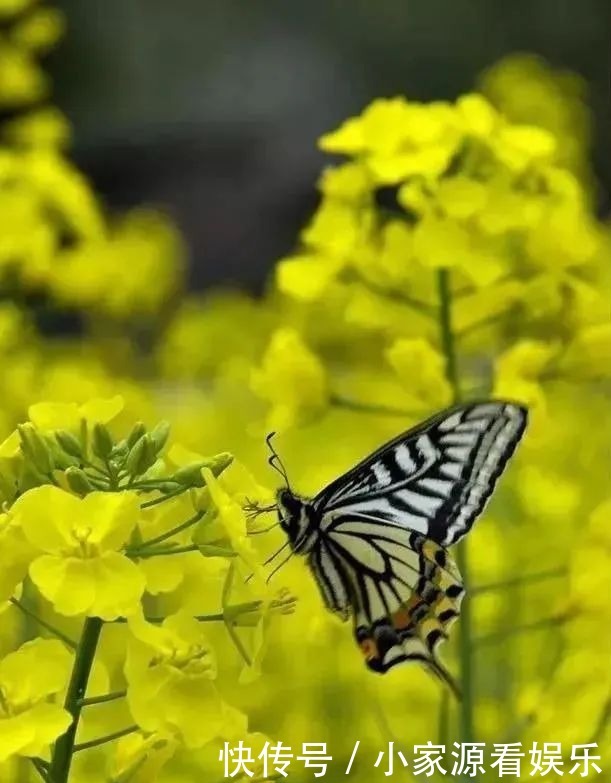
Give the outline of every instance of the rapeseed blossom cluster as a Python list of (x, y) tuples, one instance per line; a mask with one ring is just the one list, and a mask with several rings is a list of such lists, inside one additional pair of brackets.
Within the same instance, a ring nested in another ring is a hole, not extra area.
[[(611, 745), (608, 723), (611, 699), (609, 615), (610, 502), (608, 485), (611, 233), (594, 210), (587, 108), (579, 81), (525, 55), (505, 59), (484, 73), (479, 90), (447, 102), (419, 103), (403, 97), (380, 98), (319, 140), (330, 157), (318, 183), (321, 201), (290, 252), (278, 261), (263, 298), (230, 289), (201, 296), (180, 294), (185, 257), (182, 239), (166, 217), (145, 207), (112, 217), (69, 158), (70, 124), (49, 102), (50, 87), (38, 59), (59, 37), (63, 23), (56, 9), (26, 0), (1, 0), (0, 103), (10, 116), (0, 129), (0, 209), (6, 229), (0, 242), (0, 355), (5, 369), (0, 417), (0, 778), (9, 782), (50, 778), (56, 783), (174, 783), (223, 777), (219, 749), (242, 742), (258, 755), (268, 741), (299, 747), (310, 741), (327, 741), (345, 770), (356, 739), (365, 757), (386, 743), (522, 742), (599, 743), (603, 780)], [(294, 490), (312, 494), (382, 442), (452, 401), (493, 395), (527, 402), (532, 421), (523, 444), (489, 508), (457, 555), (470, 596), (445, 655), (466, 696), (459, 706), (418, 666), (398, 668), (382, 678), (366, 672), (348, 626), (326, 613), (305, 563), (294, 557), (266, 582), (281, 557), (263, 565), (286, 541), (271, 517), (247, 518), (245, 507), (271, 505), (277, 476), (268, 470), (265, 436), (272, 429)], [(47, 328), (58, 312), (77, 316), (79, 334), (52, 336)], [(350, 775), (364, 780), (370, 769), (356, 765)]]
[[(43, 777), (59, 782), (69, 780), (74, 756), (125, 736), (105, 765), (105, 780), (127, 780), (125, 770), (115, 774), (114, 768), (150, 766), (155, 755), (166, 761), (178, 746), (196, 749), (247, 730), (247, 715), (226, 700), (217, 682), (220, 668), (215, 645), (205, 628), (208, 623), (222, 624), (241, 664), (256, 670), (262, 642), (260, 629), (274, 612), (290, 613), (294, 600), (288, 595), (273, 596), (258, 575), (246, 514), (238, 501), (239, 491), (258, 489), (228, 452), (205, 458), (175, 445), (168, 447), (169, 425), (162, 421), (149, 431), (140, 421), (121, 439), (116, 434), (124, 400), (117, 398), (94, 399), (85, 404), (38, 403), (30, 407), (29, 421), (19, 425), (0, 447), (5, 465), (1, 537), (3, 555), (2, 600), (5, 613), (13, 610), (29, 620), (40, 634), (0, 659), (0, 761), (16, 756), (29, 759)], [(207, 586), (186, 605), (181, 590), (188, 574)], [(125, 703), (89, 722), (89, 711), (117, 702)], [(252, 560), (256, 578), (242, 586), (239, 574), (246, 573)], [(111, 665), (106, 660), (106, 645), (120, 658)], [(269, 499), (264, 489), (253, 494), (260, 503)]]

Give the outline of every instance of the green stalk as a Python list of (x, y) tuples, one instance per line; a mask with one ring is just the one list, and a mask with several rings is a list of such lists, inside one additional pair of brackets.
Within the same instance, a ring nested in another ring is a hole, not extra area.
[(8, 601), (16, 607), (28, 618), (45, 629), (72, 649), (75, 650), (77, 646), (75, 642), (54, 626), (41, 618), (36, 612), (30, 609), (18, 599), (12, 597)]
[(49, 770), (49, 776), (53, 783), (68, 783), (68, 778), (75, 746), (75, 740), (79, 722), (82, 705), (102, 628), (103, 622), (100, 618), (91, 617), (86, 619), (78, 645), (71, 677), (64, 705), (72, 717), (72, 722), (66, 733), (59, 738), (55, 744)]
[(79, 752), (106, 744), (138, 731), (138, 726), (134, 724), (125, 728), (112, 733), (74, 746), (73, 752)]
[(94, 697), (86, 698), (80, 700), (79, 705), (81, 707), (85, 707), (104, 703), (117, 700), (126, 697), (127, 693), (127, 690), (121, 690)]
[[(459, 708), (460, 741), (464, 743), (474, 741), (474, 723), (472, 637), (472, 620), (470, 600), (468, 592), (469, 580), (469, 569), (467, 545), (465, 538), (457, 546), (456, 562), (464, 582), (466, 593), (461, 609), (461, 618), (459, 628), (459, 660), (462, 697)], [(452, 329), (452, 314), (451, 310), (452, 300), (448, 269), (440, 269), (438, 273), (438, 287), (441, 343), (446, 362), (446, 376), (451, 386), (454, 404), (459, 402), (461, 398), (455, 341)]]
[(459, 382), (457, 360), (454, 336), (452, 329), (451, 296), (449, 273), (448, 269), (439, 269), (438, 277), (439, 313), (442, 349), (446, 360), (446, 377), (452, 388), (454, 404), (459, 402), (461, 397)]
[(518, 577), (511, 578), (474, 587), (471, 591), (471, 596), (480, 595), (496, 591), (527, 585), (531, 585), (536, 583), (561, 577), (567, 575), (567, 569), (562, 567)]
[(198, 523), (204, 515), (204, 511), (198, 511), (196, 514), (184, 522), (176, 526), (170, 530), (153, 538), (141, 542), (133, 552), (157, 545), (188, 529)]

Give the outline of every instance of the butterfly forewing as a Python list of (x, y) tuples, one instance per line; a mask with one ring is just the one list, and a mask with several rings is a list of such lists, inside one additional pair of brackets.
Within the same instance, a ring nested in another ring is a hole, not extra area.
[(419, 533), (445, 546), (456, 542), (468, 531), (493, 491), (496, 482), (524, 431), (527, 411), (516, 403), (486, 402), (460, 406), (441, 413), (390, 442), (324, 489), (313, 501), (321, 516), (321, 530), (330, 532), (349, 518), (355, 532), (360, 522), (363, 535), (375, 524), (397, 525)]

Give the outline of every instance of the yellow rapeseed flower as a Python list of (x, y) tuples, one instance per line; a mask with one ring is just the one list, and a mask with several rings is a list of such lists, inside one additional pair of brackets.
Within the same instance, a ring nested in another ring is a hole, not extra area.
[(254, 393), (272, 404), (267, 425), (272, 429), (285, 429), (304, 416), (319, 412), (325, 405), (328, 393), (325, 371), (320, 360), (305, 344), (297, 332), (287, 327), (274, 332), (262, 359), (261, 366), (253, 371), (251, 382)]
[(149, 734), (138, 732), (121, 738), (118, 742), (114, 753), (109, 762), (108, 783), (152, 783), (157, 777), (162, 768), (175, 753), (178, 743), (172, 735), (156, 732)]
[(444, 357), (430, 343), (422, 339), (398, 339), (386, 352), (387, 359), (409, 392), (426, 408), (441, 408), (449, 403), (452, 395), (451, 388), (444, 373), (445, 363)]
[(81, 405), (75, 403), (55, 402), (43, 402), (32, 404), (28, 410), (28, 418), (38, 429), (45, 431), (66, 430), (70, 432), (78, 432), (83, 420), (90, 426), (96, 423), (106, 424), (112, 421), (122, 410), (125, 402), (121, 396), (117, 395), (111, 398), (98, 398), (92, 399)]
[(177, 735), (188, 748), (201, 747), (221, 734), (225, 720), (223, 700), (215, 684), (216, 672), (216, 660), (201, 624), (183, 611), (165, 619), (160, 627), (146, 622), (142, 616), (135, 616), (129, 623), (130, 635), (125, 670), (128, 683), (128, 700), (131, 712), (139, 726), (147, 732), (160, 732)]
[(145, 584), (144, 576), (135, 564), (119, 551), (127, 542), (140, 517), (138, 497), (134, 492), (111, 493), (93, 492), (81, 499), (54, 486), (45, 485), (30, 490), (20, 497), (11, 508), (12, 517), (21, 527), (28, 542), (41, 552), (31, 563), (29, 573), (34, 583), (60, 614), (98, 616), (108, 620), (132, 613), (138, 606)]
[(0, 602), (7, 601), (13, 594), (28, 573), (29, 566), (36, 554), (36, 550), (26, 538), (20, 526), (15, 520), (14, 516), (9, 513), (1, 513), (0, 518), (0, 550), (2, 554), (2, 567), (0, 571)]
[(71, 721), (70, 713), (48, 698), (63, 691), (67, 683), (72, 664), (72, 656), (60, 641), (39, 639), (24, 643), (19, 649), (0, 660), (0, 763), (14, 755), (35, 756), (45, 752), (49, 744), (66, 731)]

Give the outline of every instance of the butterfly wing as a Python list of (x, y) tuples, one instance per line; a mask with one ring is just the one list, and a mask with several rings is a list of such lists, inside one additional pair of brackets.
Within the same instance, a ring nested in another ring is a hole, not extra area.
[(382, 673), (403, 660), (421, 660), (433, 671), (451, 684), (449, 676), (437, 660), (434, 652), (459, 614), (464, 591), (461, 576), (445, 547), (464, 535), (481, 512), (526, 426), (526, 409), (512, 403), (486, 402), (459, 406), (443, 412), (388, 443), (322, 491), (313, 501), (321, 519), (319, 538), (308, 559), (327, 605), (344, 616), (353, 614), (356, 638), (370, 668)]
[(418, 660), (428, 665), (433, 671), (451, 684), (451, 680), (435, 656), (438, 645), (447, 637), (448, 629), (458, 616), (464, 591), (460, 574), (446, 550), (437, 543), (403, 527), (383, 521), (365, 523), (347, 516), (336, 520), (309, 554), (309, 562), (328, 607), (345, 617), (353, 615), (355, 637), (370, 669), (382, 673), (402, 661)]
[(319, 493), (313, 502), (322, 519), (321, 530), (333, 519), (346, 515), (366, 522), (380, 520), (406, 527), (446, 546), (455, 543), (468, 531), (491, 495), (498, 479), (524, 431), (527, 419), (526, 409), (514, 403), (502, 402), (482, 402), (457, 406), (442, 412), (383, 446)]

